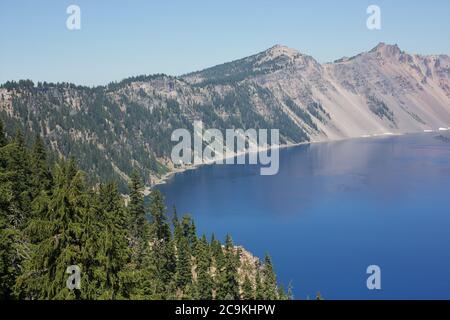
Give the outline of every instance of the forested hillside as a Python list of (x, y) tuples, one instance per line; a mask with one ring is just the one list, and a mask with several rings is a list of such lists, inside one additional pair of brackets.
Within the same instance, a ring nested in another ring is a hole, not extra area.
[(446, 55), (432, 55), (426, 56), (406, 53), (396, 46), (381, 43), (373, 49), (350, 58), (343, 58), (331, 63), (320, 64), (312, 57), (286, 47), (278, 45), (257, 54), (179, 77), (160, 75), (131, 77), (105, 86), (87, 87), (66, 83), (34, 83), (29, 80), (9, 81), (0, 86), (0, 117), (4, 122), (8, 136), (12, 138), (18, 126), (29, 138), (39, 134), (53, 153), (65, 157), (76, 156), (90, 183), (112, 180), (117, 181), (120, 192), (125, 192), (132, 171), (137, 170), (148, 187), (175, 168), (169, 156), (173, 145), (170, 139), (172, 131), (181, 127), (192, 131), (193, 120), (202, 120), (205, 128), (230, 129), (235, 128), (280, 129), (280, 144), (333, 140), (344, 138), (429, 131), (450, 127), (450, 58)]
[[(143, 178), (145, 185), (150, 185), (174, 167), (169, 157), (174, 144), (170, 141), (171, 133), (178, 128), (186, 128), (192, 132), (193, 120), (202, 120), (206, 128), (218, 128), (222, 130), (229, 128), (281, 128), (281, 143), (300, 142), (308, 139), (306, 133), (298, 129), (293, 121), (274, 104), (274, 119), (262, 116), (252, 108), (251, 97), (257, 95), (268, 102), (271, 93), (259, 87), (237, 85), (226, 94), (220, 95), (207, 88), (200, 89), (191, 87), (181, 80), (162, 75), (148, 77), (135, 77), (105, 87), (87, 88), (64, 83), (60, 84), (39, 83), (35, 86), (31, 81), (7, 82), (0, 91), (0, 119), (4, 119), (7, 133), (12, 136), (18, 127), (28, 136), (41, 135), (46, 143), (55, 153), (66, 157), (70, 155), (76, 156), (82, 169), (87, 171), (91, 183), (111, 179), (119, 182), (120, 192), (125, 192), (129, 174), (135, 168)], [(200, 99), (202, 95), (208, 98), (204, 101)]]
[[(231, 237), (227, 235), (224, 246), (213, 236), (209, 239), (204, 235), (198, 238), (194, 222), (189, 215), (178, 218), (175, 208), (168, 217), (161, 192), (155, 190), (151, 193), (149, 207), (145, 205), (141, 178), (135, 170), (131, 175), (130, 195), (127, 207), (118, 189), (117, 182), (105, 181), (95, 186), (85, 183), (86, 174), (78, 169), (74, 157), (64, 161), (56, 156), (50, 157), (40, 136), (35, 137), (31, 147), (27, 147), (26, 140), (19, 129), (11, 139), (5, 136), (3, 124), (0, 120), (0, 299), (285, 299), (289, 297), (278, 284), (270, 257), (266, 256), (263, 263), (242, 248), (234, 246)], [(67, 275), (66, 268), (74, 264), (81, 268), (81, 289), (69, 290), (66, 286)], [(49, 158), (55, 159), (52, 168)]]

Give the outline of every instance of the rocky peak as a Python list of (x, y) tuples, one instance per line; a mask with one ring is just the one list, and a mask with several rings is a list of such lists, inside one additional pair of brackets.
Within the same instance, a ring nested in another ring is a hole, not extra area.
[(303, 54), (296, 50), (283, 45), (278, 44), (264, 51), (257, 56), (257, 60), (254, 66), (263, 68), (266, 66), (271, 66), (275, 65), (278, 67), (274, 69), (283, 68), (289, 66), (294, 66), (294, 65), (303, 67), (308, 66), (313, 66), (316, 68), (320, 68), (319, 63), (315, 59), (310, 56)]
[(301, 55), (297, 50), (290, 48), (286, 46), (278, 44), (268, 49), (264, 52), (266, 56), (268, 56), (273, 59), (278, 57), (283, 56), (290, 58), (295, 58)]
[(377, 53), (383, 56), (388, 57), (396, 56), (402, 53), (402, 52), (398, 46), (397, 44), (392, 45), (381, 42), (370, 51), (370, 53)]

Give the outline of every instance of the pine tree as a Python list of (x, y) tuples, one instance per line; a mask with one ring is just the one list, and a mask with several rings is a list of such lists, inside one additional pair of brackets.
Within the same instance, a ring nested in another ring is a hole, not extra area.
[(31, 174), (32, 196), (33, 198), (37, 196), (41, 191), (48, 192), (50, 191), (52, 182), (52, 178), (51, 173), (48, 166), (47, 159), (47, 155), (44, 144), (43, 140), (40, 136), (36, 136), (32, 151), (31, 158)]
[(225, 245), (225, 261), (223, 269), (221, 273), (219, 288), (218, 293), (218, 299), (225, 300), (239, 300), (239, 286), (237, 277), (238, 265), (238, 258), (230, 235), (227, 235)]
[(121, 278), (128, 288), (123, 290), (130, 293), (130, 298), (136, 300), (161, 299), (167, 298), (162, 281), (158, 277), (158, 256), (151, 244), (151, 232), (150, 224), (146, 222), (144, 227), (144, 231), (143, 239), (145, 239), (141, 248), (140, 257), (139, 262), (132, 260), (132, 264), (125, 269), (122, 273), (122, 277)]
[(258, 261), (255, 265), (256, 272), (255, 279), (255, 299), (258, 300), (264, 300), (265, 298), (264, 293), (264, 289), (261, 278), (261, 267), (259, 262)]
[(167, 242), (170, 240), (171, 236), (170, 232), (170, 228), (167, 222), (167, 217), (166, 217), (164, 201), (162, 194), (159, 190), (153, 190), (150, 197), (150, 211), (152, 219), (153, 228), (156, 239), (161, 240)]
[(132, 173), (129, 187), (130, 191), (130, 200), (127, 208), (128, 214), (128, 224), (129, 242), (131, 246), (131, 266), (122, 273), (122, 281), (129, 284), (127, 291), (131, 298), (140, 300), (145, 299), (164, 298), (161, 279), (158, 279), (158, 254), (157, 250), (153, 250), (151, 243), (153, 243), (153, 247), (158, 247), (159, 242), (153, 240), (152, 228), (146, 217), (146, 210), (144, 202), (143, 186), (139, 175), (135, 169)]
[(171, 222), (172, 220), (172, 225), (174, 228), (175, 229), (180, 224), (177, 212), (176, 206), (173, 206), (173, 211), (172, 218)]
[(277, 291), (278, 291), (276, 279), (276, 275), (275, 275), (272, 263), (270, 256), (266, 253), (264, 261), (263, 274), (263, 281), (264, 299), (268, 300), (272, 300), (277, 299)]
[(12, 184), (11, 190), (12, 194), (11, 204), (12, 218), (11, 222), (15, 229), (21, 229), (25, 226), (30, 215), (31, 203), (31, 185), (30, 156), (28, 151), (26, 148), (23, 136), (20, 130), (18, 128), (13, 142), (2, 148), (4, 155), (7, 160), (5, 169), (9, 180)]
[(277, 300), (288, 300), (288, 296), (285, 291), (283, 285), (278, 285), (277, 290)]
[(4, 125), (2, 120), (0, 118), (0, 148), (4, 146), (8, 143), (4, 129)]
[(175, 245), (178, 246), (184, 234), (183, 233), (183, 229), (178, 217), (177, 212), (175, 206), (174, 209), (172, 221), (172, 222), (174, 233), (173, 237), (175, 242)]
[(196, 257), (197, 269), (197, 282), (198, 298), (204, 300), (208, 300), (212, 299), (213, 287), (213, 281), (211, 275), (211, 255), (209, 245), (204, 234), (201, 239), (197, 243), (197, 253)]
[(83, 260), (89, 261), (90, 265), (84, 265), (87, 270), (84, 274), (88, 279), (88, 287), (83, 288), (83, 297), (89, 299), (109, 299), (128, 298), (130, 293), (127, 289), (126, 281), (127, 276), (123, 274), (129, 271), (127, 268), (130, 261), (130, 249), (128, 245), (128, 217), (116, 184), (111, 183), (104, 185), (100, 185), (99, 191), (93, 197), (89, 212), (89, 231), (84, 239), (86, 249), (83, 252)]
[[(47, 154), (42, 140), (37, 136), (31, 152), (26, 148), (23, 136), (19, 130), (14, 139), (0, 147), (0, 299), (179, 299), (239, 299), (242, 290), (242, 298), (274, 296), (267, 291), (274, 290), (278, 298), (286, 297), (281, 289), (277, 289), (276, 280), (270, 257), (266, 257), (262, 278), (258, 266), (254, 288), (249, 279), (245, 278), (240, 291), (238, 279), (238, 271), (240, 267), (240, 250), (234, 247), (231, 237), (227, 235), (225, 247), (213, 236), (209, 244), (205, 236), (197, 237), (195, 224), (191, 216), (185, 216), (179, 222), (175, 207), (172, 221), (174, 228), (173, 237), (167, 219), (162, 194), (156, 190), (151, 193), (150, 206), (151, 223), (147, 220), (142, 185), (139, 177), (134, 171), (130, 185), (130, 202), (126, 208), (115, 183), (101, 184), (97, 187), (88, 189), (82, 172), (77, 169), (74, 158), (57, 164), (53, 175), (48, 171)], [(66, 288), (67, 266), (77, 265), (81, 268), (82, 290)], [(0, 141), (2, 141), (2, 130), (0, 122)]]
[(28, 241), (24, 235), (23, 230), (27, 223), (30, 216), (30, 207), (31, 199), (29, 191), (28, 151), (26, 150), (21, 132), (18, 130), (14, 141), (0, 147), (0, 219), (1, 231), (0, 238), (1, 242), (0, 249), (0, 275), (2, 283), (0, 286), (2, 292), (0, 294), (8, 299), (17, 296), (13, 289), (16, 279), (22, 271), (29, 253), (29, 246)]
[(217, 298), (221, 283), (222, 274), (224, 269), (225, 261), (224, 254), (220, 243), (215, 237), (214, 232), (211, 237), (210, 248), (212, 260), (214, 268), (213, 279), (213, 290), (216, 298)]
[(187, 214), (183, 216), (182, 221), (181, 223), (184, 237), (188, 240), (188, 243), (191, 249), (194, 251), (196, 247), (197, 238), (196, 229), (195, 223), (190, 215)]
[[(147, 245), (144, 250), (144, 254), (141, 268), (137, 270), (132, 270), (133, 274), (137, 274), (138, 281), (134, 283), (134, 287), (138, 289), (138, 295), (135, 293), (133, 298), (146, 299), (146, 300), (153, 299), (168, 299), (167, 288), (171, 286), (171, 283), (166, 284), (166, 287), (161, 285), (161, 281), (158, 277), (157, 260), (156, 262), (157, 257), (154, 253), (150, 245)], [(148, 223), (146, 229), (149, 227)], [(164, 290), (160, 289), (164, 287)]]
[(225, 263), (225, 259), (221, 243), (216, 239), (214, 234), (212, 234), (210, 248), (211, 246), (211, 252), (212, 256), (214, 259), (215, 263), (215, 267), (220, 270), (223, 269)]
[(14, 232), (9, 221), (11, 214), (11, 210), (10, 206), (12, 197), (11, 184), (8, 178), (3, 165), (3, 158), (2, 147), (0, 147), (0, 300), (11, 299), (13, 298), (13, 288), (17, 274), (17, 270), (14, 266), (15, 255), (14, 244)]
[(17, 275), (16, 268), (14, 268), (14, 259), (15, 253), (13, 248), (14, 242), (14, 236), (12, 230), (8, 226), (5, 216), (4, 211), (0, 209), (0, 277), (0, 300), (8, 300), (14, 298), (13, 288)]
[(167, 222), (167, 218), (165, 210), (164, 200), (162, 195), (159, 190), (153, 190), (150, 196), (150, 213), (152, 218), (151, 231), (151, 239), (153, 252), (155, 256), (156, 268), (156, 277), (159, 281), (157, 291), (166, 296), (168, 295), (168, 289), (172, 284), (174, 280), (176, 271), (177, 263), (175, 255), (175, 248), (171, 233), (170, 228)]
[[(48, 214), (37, 220), (31, 222), (29, 228), (34, 229), (41, 234), (42, 241), (38, 243), (26, 271), (18, 280), (17, 286), (21, 291), (22, 296), (33, 299), (81, 299), (81, 292), (76, 289), (72, 291), (65, 286), (67, 277), (66, 270), (69, 266), (78, 265), (82, 271), (87, 272), (82, 268), (87, 267), (86, 258), (83, 254), (84, 247), (83, 238), (86, 234), (88, 223), (87, 219), (88, 201), (83, 173), (76, 168), (73, 158), (67, 162), (57, 165), (55, 173), (55, 188), (50, 198)], [(82, 277), (82, 286), (88, 286), (88, 279)]]
[(12, 270), (10, 269), (12, 264), (12, 252), (11, 248), (12, 244), (12, 239), (8, 239), (7, 231), (9, 228), (8, 216), (10, 215), (10, 189), (8, 185), (8, 181), (5, 170), (7, 164), (7, 160), (4, 155), (3, 148), (6, 144), (6, 138), (3, 131), (3, 123), (0, 119), (0, 299), (2, 300), (9, 299), (11, 295), (11, 289), (14, 283), (14, 279), (11, 275)]
[(250, 280), (248, 276), (245, 276), (244, 279), (242, 286), (242, 299), (245, 300), (251, 300), (255, 299), (255, 293), (252, 282)]
[(184, 296), (187, 292), (186, 291), (187, 286), (192, 285), (192, 271), (191, 252), (186, 238), (183, 236), (177, 249), (177, 256), (178, 256), (176, 268), (176, 286), (182, 293)]
[(146, 216), (144, 204), (143, 187), (142, 183), (137, 171), (133, 171), (129, 187), (130, 191), (130, 198), (128, 206), (129, 216), (130, 219), (129, 224), (130, 229), (132, 238), (132, 247), (138, 248), (144, 240), (143, 238), (145, 226)]

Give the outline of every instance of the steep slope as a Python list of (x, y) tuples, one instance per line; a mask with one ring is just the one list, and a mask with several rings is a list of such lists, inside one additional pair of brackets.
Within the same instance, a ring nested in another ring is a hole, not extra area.
[(104, 87), (87, 88), (70, 84), (56, 84), (40, 83), (35, 86), (31, 81), (9, 82), (0, 87), (0, 116), (6, 124), (7, 131), (11, 136), (18, 125), (31, 136), (39, 132), (54, 150), (64, 156), (73, 155), (80, 159), (80, 166), (90, 173), (91, 179), (121, 179), (125, 182), (132, 168), (138, 168), (148, 184), (174, 168), (170, 160), (171, 144), (170, 133), (177, 128), (192, 128), (193, 120), (202, 120), (207, 128), (280, 128), (281, 143), (288, 144), (310, 141), (318, 141), (392, 133), (418, 132), (450, 126), (450, 58), (445, 55), (424, 56), (407, 54), (394, 45), (381, 43), (373, 49), (351, 58), (343, 58), (332, 63), (320, 64), (313, 58), (286, 47), (278, 45), (252, 56), (179, 77), (162, 75), (133, 77)]
[(336, 90), (328, 93), (315, 92), (315, 96), (322, 100), (324, 105), (330, 112), (337, 130), (326, 130), (329, 137), (340, 136), (349, 137), (368, 134), (379, 134), (385, 132), (405, 133), (437, 128), (441, 126), (448, 126), (450, 122), (449, 114), (450, 100), (449, 82), (450, 78), (450, 61), (448, 56), (428, 56), (410, 55), (401, 51), (398, 47), (381, 43), (369, 52), (361, 54), (353, 58), (330, 64), (324, 65), (326, 76), (333, 85)]
[[(334, 139), (386, 133), (395, 133), (416, 132), (443, 126), (447, 127), (450, 122), (449, 113), (450, 99), (450, 58), (445, 55), (428, 56), (410, 55), (400, 50), (398, 46), (381, 43), (373, 49), (351, 58), (341, 59), (333, 63), (321, 65), (311, 57), (303, 55), (287, 47), (277, 46), (257, 55), (185, 76), (185, 80), (198, 86), (213, 85), (216, 91), (227, 84), (225, 80), (238, 78), (240, 83), (257, 86), (269, 91), (273, 99), (299, 126), (304, 128), (312, 140)], [(246, 65), (246, 74), (237, 73), (238, 66)]]

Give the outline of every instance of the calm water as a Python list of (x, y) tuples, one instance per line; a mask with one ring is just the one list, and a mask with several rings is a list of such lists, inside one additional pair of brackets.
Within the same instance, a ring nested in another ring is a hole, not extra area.
[[(450, 143), (437, 139), (435, 134), (397, 137), (363, 139), (303, 146), (282, 150), (280, 154), (280, 172), (274, 176), (259, 176), (259, 166), (243, 165), (221, 165), (207, 166), (178, 175), (167, 184), (159, 187), (166, 197), (168, 208), (176, 204), (179, 213), (189, 212), (194, 216), (200, 233), (214, 233), (223, 239), (228, 231), (236, 242), (261, 258), (267, 250), (272, 255), (279, 279), (285, 286), (291, 281), (294, 287), (295, 298), (313, 297), (318, 290), (328, 299), (408, 299), (427, 298), (450, 299)], [(369, 291), (366, 286), (366, 267), (373, 264), (380, 265), (382, 274), (381, 291)]]

